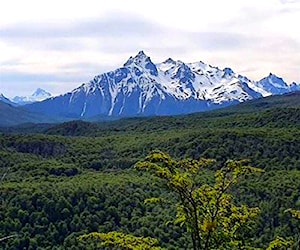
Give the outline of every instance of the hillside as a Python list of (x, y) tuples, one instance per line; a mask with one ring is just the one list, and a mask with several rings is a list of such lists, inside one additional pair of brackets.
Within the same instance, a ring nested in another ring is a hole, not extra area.
[(35, 123), (52, 122), (55, 120), (51, 118), (49, 118), (41, 114), (30, 112), (26, 110), (21, 107), (15, 107), (9, 104), (0, 101), (0, 127), (4, 127), (17, 125), (27, 123)]

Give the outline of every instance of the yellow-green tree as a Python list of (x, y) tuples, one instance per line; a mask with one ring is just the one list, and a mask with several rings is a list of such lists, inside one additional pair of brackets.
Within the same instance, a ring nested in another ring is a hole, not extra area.
[[(233, 196), (230, 191), (233, 185), (237, 183), (240, 178), (248, 174), (262, 172), (262, 170), (249, 166), (246, 161), (227, 161), (221, 169), (216, 171), (215, 176), (215, 180), (213, 184), (205, 183), (199, 183), (198, 178), (201, 173), (214, 163), (214, 161), (205, 159), (196, 160), (186, 159), (177, 161), (173, 159), (167, 154), (160, 151), (154, 151), (145, 158), (145, 160), (139, 162), (135, 165), (135, 169), (148, 171), (158, 178), (163, 182), (170, 192), (175, 193), (177, 214), (174, 222), (186, 228), (191, 237), (194, 250), (227, 249), (254, 249), (249, 246), (245, 236), (245, 232), (250, 226), (259, 212), (259, 208), (251, 208), (245, 205), (234, 205)], [(98, 246), (108, 247), (114, 249), (161, 249), (157, 247), (158, 241), (151, 238), (137, 237), (129, 234), (125, 234), (118, 232), (110, 232), (108, 233), (93, 233), (81, 236), (80, 239), (85, 241), (91, 239), (95, 241), (99, 240)], [(154, 203), (171, 202), (159, 197), (153, 197), (146, 200), (145, 203)], [(273, 243), (278, 246), (278, 241)]]
[[(191, 237), (193, 245), (193, 249), (242, 249), (248, 245), (244, 237), (244, 232), (258, 214), (259, 208), (251, 208), (245, 205), (235, 205), (233, 201), (233, 196), (229, 192), (233, 185), (237, 183), (240, 177), (253, 173), (262, 172), (262, 170), (247, 165), (245, 161), (227, 161), (222, 168), (215, 173), (215, 183), (211, 185), (207, 183), (197, 183), (196, 179), (202, 171), (212, 164), (213, 160), (207, 160), (203, 159), (197, 160), (191, 160), (187, 159), (177, 161), (171, 158), (169, 155), (159, 151), (154, 151), (143, 160), (136, 164), (136, 169), (148, 171), (163, 181), (167, 188), (172, 192), (176, 194), (177, 201), (176, 205), (177, 209), (177, 213), (175, 223), (185, 226)], [(148, 200), (151, 202), (161, 201), (160, 197)]]
[(158, 241), (159, 240), (148, 237), (139, 237), (128, 234), (125, 234), (120, 232), (116, 232), (112, 231), (114, 232), (104, 233), (97, 233), (97, 232), (84, 235), (80, 236), (79, 240), (83, 241), (87, 241), (91, 240), (97, 248), (98, 247), (115, 249), (134, 250), (159, 250), (162, 248), (158, 247), (157, 248)]
[[(272, 241), (266, 249), (267, 250), (283, 250), (287, 249), (294, 250), (299, 250), (300, 248), (300, 242), (299, 227), (298, 230), (298, 234), (293, 237), (285, 238), (278, 236)], [(290, 213), (292, 217), (298, 220), (299, 223), (300, 217), (300, 212), (299, 210), (291, 209), (292, 208), (285, 210), (286, 213)]]

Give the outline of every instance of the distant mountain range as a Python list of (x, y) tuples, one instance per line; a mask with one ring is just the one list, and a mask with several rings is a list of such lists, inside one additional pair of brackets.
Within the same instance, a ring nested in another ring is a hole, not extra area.
[(12, 100), (12, 102), (18, 105), (23, 105), (42, 101), (51, 97), (52, 95), (48, 92), (40, 88), (38, 88), (32, 95), (28, 96), (15, 96)]
[(14, 98), (10, 99), (6, 97), (1, 93), (0, 94), (0, 101), (4, 102), (5, 103), (10, 104), (14, 106), (17, 106), (29, 104), (36, 102), (39, 102), (49, 98), (53, 95), (50, 93), (40, 88), (37, 88), (31, 95), (27, 96), (15, 96)]
[(28, 96), (20, 96), (22, 97), (16, 96), (11, 100), (0, 93), (0, 126), (12, 126), (24, 123), (44, 123), (55, 122), (60, 121), (49, 117), (47, 115), (34, 113), (24, 109), (23, 105), (44, 100), (50, 97), (51, 95), (50, 93), (40, 88), (38, 88), (32, 95)]
[(82, 119), (89, 120), (114, 119), (123, 117), (185, 114), (190, 113), (211, 110), (268, 96), (282, 94), (300, 90), (300, 85), (296, 83), (287, 84), (283, 79), (271, 73), (259, 81), (255, 81), (236, 73), (230, 68), (221, 69), (204, 63), (205, 62), (186, 63), (169, 58), (162, 63), (154, 64), (144, 52), (140, 51), (137, 55), (128, 59), (123, 66), (113, 71), (95, 76), (92, 80), (65, 94), (51, 98), (51, 94), (41, 89), (36, 90), (30, 97), (16, 97), (11, 101), (2, 95), (0, 101), (13, 105), (24, 105), (22, 109), (31, 114), (41, 114), (45, 117), (62, 120)]
[(130, 57), (122, 68), (96, 76), (89, 82), (83, 84), (69, 93), (40, 102), (25, 106), (26, 110), (46, 114), (53, 117), (60, 117), (76, 119), (89, 119), (95, 117), (119, 117), (165, 115), (175, 115), (210, 110), (266, 96), (285, 93), (293, 91), (300, 90), (300, 85), (295, 83), (288, 85), (283, 79), (272, 74), (257, 82), (251, 80), (244, 76), (237, 74), (230, 68), (219, 69), (203, 62), (187, 63), (176, 61), (170, 58), (161, 63), (154, 64), (144, 52), (140, 51), (135, 57)]

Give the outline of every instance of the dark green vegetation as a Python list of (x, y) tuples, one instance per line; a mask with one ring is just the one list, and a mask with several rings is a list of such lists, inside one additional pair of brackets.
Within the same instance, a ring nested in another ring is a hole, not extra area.
[(0, 185), (0, 238), (17, 234), (17, 236), (1, 242), (0, 249), (86, 249), (76, 239), (81, 234), (97, 231), (102, 232), (121, 231), (139, 236), (148, 236), (159, 239), (159, 244), (170, 249), (192, 248), (192, 243), (184, 231), (177, 226), (164, 223), (173, 219), (175, 215), (175, 208), (167, 206), (146, 206), (143, 201), (148, 197), (169, 196), (151, 176), (132, 169), (133, 164), (142, 159), (153, 149), (159, 149), (170, 154), (173, 158), (213, 158), (217, 161), (212, 168), (199, 177), (199, 182), (212, 182), (214, 172), (228, 159), (249, 159), (252, 165), (266, 170), (264, 174), (245, 180), (232, 190), (237, 203), (245, 203), (251, 207), (259, 207), (261, 211), (256, 223), (248, 235), (257, 246), (265, 246), (278, 235), (283, 236), (296, 236), (297, 230), (289, 215), (283, 212), (289, 208), (300, 209), (300, 101), (299, 94), (264, 99), (214, 112), (174, 117), (136, 118), (98, 124), (76, 121), (55, 126), (45, 125), (36, 127), (29, 125), (8, 130), (0, 135), (0, 175), (7, 174)]

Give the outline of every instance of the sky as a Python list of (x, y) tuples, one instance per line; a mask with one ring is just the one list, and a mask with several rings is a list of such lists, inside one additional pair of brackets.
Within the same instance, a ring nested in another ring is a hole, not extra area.
[(134, 56), (142, 49), (155, 64), (170, 58), (187, 62), (201, 61), (220, 68), (230, 67), (237, 73), (244, 75), (253, 80), (260, 80), (271, 72), (281, 77), (288, 83), (295, 82), (300, 83), (300, 0), (188, 0), (182, 1), (172, 0), (153, 0), (149, 1), (139, 0), (111, 0), (107, 1), (93, 0), (11, 0), (7, 1), (1, 0), (0, 5), (0, 92), (9, 97), (32, 94), (38, 86), (56, 95), (70, 91), (98, 75), (122, 66), (130, 56)]

